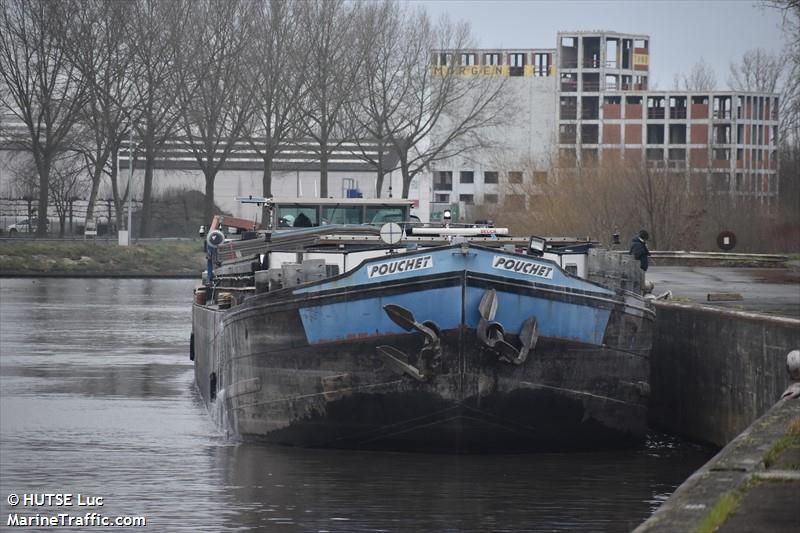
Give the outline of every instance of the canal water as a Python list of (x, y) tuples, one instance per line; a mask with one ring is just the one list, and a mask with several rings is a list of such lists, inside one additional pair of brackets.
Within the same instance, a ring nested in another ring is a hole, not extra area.
[(6, 527), (9, 513), (46, 515), (64, 511), (84, 515), (88, 508), (10, 507), (9, 494), (65, 493), (103, 498), (103, 506), (93, 508), (105, 516), (145, 516), (150, 531), (464, 531), (627, 531), (644, 521), (691, 472), (711, 457), (714, 451), (654, 433), (644, 449), (611, 453), (460, 456), (308, 450), (229, 443), (215, 430), (192, 384), (193, 374), (188, 352), (192, 280), (0, 279), (0, 530)]

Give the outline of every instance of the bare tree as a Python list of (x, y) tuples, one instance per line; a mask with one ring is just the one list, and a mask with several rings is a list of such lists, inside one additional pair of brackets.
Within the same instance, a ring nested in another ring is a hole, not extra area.
[(216, 176), (241, 138), (243, 129), (251, 114), (253, 93), (252, 88), (244, 74), (245, 65), (243, 57), (247, 42), (251, 37), (252, 4), (248, 2), (219, 2), (214, 0), (192, 3), (194, 11), (191, 18), (197, 22), (192, 35), (192, 46), (186, 66), (192, 73), (185, 78), (193, 78), (190, 83), (178, 85), (182, 122), (183, 144), (190, 150), (203, 172), (205, 180), (205, 195), (204, 216), (209, 222), (214, 214), (214, 187)]
[[(404, 110), (410, 85), (401, 81), (409, 72), (409, 58), (404, 55), (410, 43), (406, 40), (405, 21), (408, 11), (402, 4), (389, 0), (383, 0), (366, 5), (359, 24), (361, 51), (364, 57), (364, 69), (363, 82), (355, 90), (362, 89), (350, 113), (356, 125), (354, 140), (357, 147), (356, 154), (362, 159), (376, 168), (376, 196), (380, 197), (386, 174), (396, 168), (396, 164), (390, 164), (391, 136), (389, 129), (399, 122), (396, 117)], [(391, 183), (388, 196), (392, 195)]]
[(717, 78), (714, 69), (702, 58), (693, 65), (688, 74), (683, 74), (683, 80), (684, 90), (691, 91), (711, 91), (715, 89), (717, 85)]
[(82, 154), (75, 152), (62, 152), (54, 163), (52, 169), (49, 190), (50, 201), (55, 209), (59, 220), (59, 237), (64, 237), (66, 226), (66, 218), (70, 211), (70, 206), (75, 198), (84, 197), (91, 188), (91, 180), (87, 180)]
[(305, 84), (304, 76), (305, 70), (298, 67), (305, 58), (303, 53), (298, 9), (289, 0), (272, 0), (261, 4), (254, 16), (255, 31), (248, 56), (253, 81), (251, 85), (255, 100), (252, 116), (245, 134), (248, 142), (263, 161), (262, 194), (266, 197), (272, 197), (272, 181), (273, 161), (297, 136), (300, 102)]
[(77, 10), (75, 24), (78, 29), (66, 43), (67, 52), (87, 85), (87, 101), (81, 112), (81, 135), (76, 136), (76, 148), (84, 156), (85, 166), (91, 177), (91, 185), (85, 219), (87, 224), (94, 219), (94, 210), (100, 185), (104, 176), (110, 177), (118, 227), (122, 227), (123, 202), (128, 192), (121, 196), (117, 179), (119, 150), (124, 138), (128, 134), (126, 106), (130, 106), (133, 86), (130, 70), (132, 57), (131, 49), (125, 39), (125, 22), (129, 17), (131, 5), (127, 3), (95, 0), (83, 4), (83, 9)]
[[(398, 110), (387, 116), (383, 131), (397, 153), (402, 177), (402, 197), (408, 197), (411, 182), (422, 171), (437, 161), (453, 157), (479, 149), (491, 148), (490, 138), (497, 138), (498, 131), (505, 119), (513, 113), (513, 106), (505, 97), (505, 78), (488, 76), (463, 76), (457, 62), (462, 51), (473, 48), (469, 26), (465, 23), (453, 24), (443, 17), (437, 24), (432, 24), (423, 9), (405, 17), (403, 40), (403, 76), (398, 76), (393, 90), (398, 97)], [(431, 50), (439, 49), (440, 57), (450, 58), (449, 64), (438, 67), (431, 64)]]
[(6, 86), (0, 93), (1, 102), (26, 125), (28, 131), (27, 148), (31, 152), (39, 178), (37, 235), (43, 236), (46, 232), (50, 177), (52, 167), (58, 153), (63, 150), (68, 135), (76, 122), (85, 97), (85, 84), (66, 55), (64, 45), (65, 23), (73, 5), (67, 2), (49, 2), (45, 0), (20, 1), (8, 0), (0, 3), (0, 74)]
[(127, 111), (142, 147), (145, 168), (140, 223), (140, 234), (144, 237), (151, 235), (153, 181), (156, 160), (165, 143), (175, 134), (176, 126), (182, 115), (178, 105), (178, 89), (190, 83), (186, 78), (190, 70), (184, 66), (187, 59), (183, 39), (184, 29), (190, 27), (190, 3), (185, 0), (162, 1), (156, 0), (140, 0), (133, 3), (131, 17), (126, 38), (133, 53), (131, 79), (134, 85), (131, 107)]
[(358, 52), (358, 34), (353, 30), (352, 21), (356, 19), (360, 4), (339, 0), (310, 0), (297, 6), (301, 11), (301, 21), (306, 37), (303, 56), (300, 60), (304, 66), (304, 98), (300, 105), (303, 133), (313, 139), (315, 151), (320, 163), (320, 197), (328, 197), (328, 170), (330, 157), (344, 142), (349, 129), (347, 111), (357, 93), (353, 89), (359, 81), (363, 57)]
[(763, 49), (759, 48), (746, 51), (738, 63), (731, 62), (729, 68), (730, 72), (728, 83), (735, 90), (755, 92), (776, 92), (783, 74), (786, 58), (781, 55), (769, 52)]

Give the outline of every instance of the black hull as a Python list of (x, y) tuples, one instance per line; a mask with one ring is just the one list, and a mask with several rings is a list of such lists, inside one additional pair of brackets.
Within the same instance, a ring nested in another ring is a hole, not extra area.
[(257, 304), (268, 295), (250, 300), (238, 309), (223, 311), (195, 304), (193, 314), (195, 370), (198, 387), (219, 427), (231, 438), (307, 447), (446, 452), (450, 453), (594, 450), (635, 446), (643, 441), (646, 432), (650, 337), (652, 332), (652, 315), (630, 316), (621, 307), (613, 312), (606, 338), (631, 340), (631, 323), (635, 329), (635, 338), (624, 350), (606, 346), (582, 345), (568, 340), (541, 338), (526, 362), (518, 366), (501, 361), (478, 341), (475, 330), (466, 327), (442, 332), (442, 361), (429, 381), (420, 382), (393, 368), (378, 354), (377, 347), (388, 344), (408, 354), (418, 353), (423, 343), (418, 333), (357, 339), (348, 342), (308, 345), (297, 310)]

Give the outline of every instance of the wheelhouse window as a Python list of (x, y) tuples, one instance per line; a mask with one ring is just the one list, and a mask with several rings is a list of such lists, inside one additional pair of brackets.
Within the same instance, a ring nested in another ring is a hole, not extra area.
[(293, 206), (280, 206), (278, 209), (278, 228), (301, 227), (311, 227), (319, 225), (318, 209), (317, 206), (310, 206), (297, 205)]
[(390, 222), (402, 222), (407, 221), (406, 209), (402, 207), (378, 206), (368, 206), (366, 209), (366, 216), (365, 220), (369, 223), (374, 224), (384, 224)]
[(323, 224), (359, 224), (363, 223), (363, 206), (324, 206), (322, 209), (322, 220)]

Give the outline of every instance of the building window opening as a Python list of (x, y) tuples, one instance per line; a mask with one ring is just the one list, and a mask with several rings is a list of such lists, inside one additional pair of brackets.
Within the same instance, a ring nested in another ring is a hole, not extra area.
[(575, 124), (561, 124), (559, 127), (559, 144), (575, 144), (577, 141), (577, 130)]
[(509, 53), (509, 76), (524, 76), (525, 58), (526, 54), (522, 53)]
[(450, 201), (450, 195), (445, 193), (438, 193), (434, 194), (434, 202), (439, 203), (449, 203)]
[(682, 148), (670, 148), (668, 151), (668, 157), (669, 161), (676, 162), (685, 162), (687, 153), (686, 149)]
[(590, 92), (596, 92), (600, 90), (600, 82), (599, 73), (582, 73), (582, 90)]
[(573, 73), (561, 73), (561, 92), (577, 92), (578, 85), (577, 80), (577, 74)]
[(600, 68), (600, 37), (583, 37), (583, 68)]
[(462, 202), (467, 205), (474, 205), (474, 196), (471, 194), (461, 194), (459, 197), (459, 201)]
[(599, 141), (599, 124), (582, 124), (581, 127), (581, 144), (597, 144)]
[(716, 148), (712, 150), (712, 159), (716, 161), (730, 161), (730, 149), (726, 148)]
[(443, 52), (438, 54), (438, 66), (451, 66), (453, 61), (453, 54)]
[(472, 171), (461, 171), (460, 174), (460, 183), (474, 183), (474, 172)]
[(686, 97), (670, 97), (670, 119), (683, 119), (687, 118), (687, 101)]
[(605, 75), (605, 86), (606, 90), (613, 91), (619, 89), (619, 82), (618, 84), (619, 77), (616, 75)]
[(636, 75), (638, 76), (634, 76), (633, 90), (641, 90), (643, 91), (648, 89), (648, 80), (647, 76), (642, 76)]
[(632, 39), (623, 39), (622, 44), (622, 69), (632, 69)]
[(551, 55), (547, 53), (534, 53), (534, 77), (546, 77), (550, 75)]
[(508, 182), (514, 184), (519, 184), (523, 183), (523, 171), (508, 171)]
[(476, 66), (477, 62), (476, 54), (472, 53), (465, 53), (460, 55), (460, 64), (463, 66)]
[(634, 39), (634, 48), (637, 49), (645, 49), (645, 51), (648, 47), (648, 41), (644, 39)]
[(497, 204), (498, 202), (498, 195), (496, 194), (485, 194), (484, 197), (484, 202), (486, 203), (493, 204)]
[(599, 97), (595, 96), (588, 96), (582, 98), (581, 114), (582, 119), (587, 120), (595, 120), (599, 119)]
[(731, 96), (715, 96), (713, 99), (713, 118), (724, 119), (731, 119)]
[[(663, 148), (646, 148), (646, 160), (649, 162), (659, 162), (659, 163), (663, 162), (664, 156), (664, 152)], [(660, 166), (659, 164), (655, 166)]]
[(577, 37), (561, 37), (559, 54), (560, 62), (560, 68), (577, 68), (578, 64), (578, 60)]
[(577, 120), (577, 97), (560, 97), (560, 118), (563, 120)]
[(687, 137), (686, 133), (687, 129), (685, 124), (670, 124), (669, 129), (669, 140), (670, 144), (686, 144)]
[(665, 103), (665, 97), (661, 96), (657, 96), (653, 97), (648, 97), (647, 101), (648, 113), (648, 119), (665, 119), (665, 111), (664, 107)]
[(485, 53), (484, 56), (484, 65), (491, 66), (497, 66), (501, 65), (501, 53)]
[(485, 171), (484, 174), (484, 183), (487, 184), (497, 184), (499, 181), (498, 176), (498, 172), (496, 171)]
[(712, 142), (715, 144), (730, 144), (731, 140), (731, 126), (728, 124), (724, 124), (720, 125), (715, 125), (713, 128), (713, 135)]
[(452, 190), (452, 171), (434, 171), (434, 182), (433, 184), (434, 190)]
[(664, 144), (664, 124), (647, 124), (647, 144)]
[(618, 69), (618, 55), (619, 51), (618, 49), (619, 41), (616, 39), (606, 39), (606, 59), (605, 64), (606, 68), (614, 69)]

